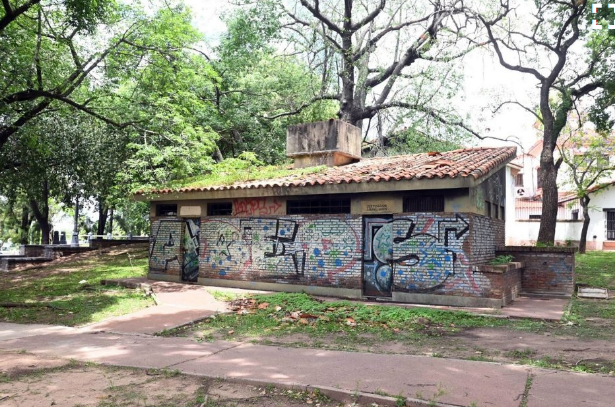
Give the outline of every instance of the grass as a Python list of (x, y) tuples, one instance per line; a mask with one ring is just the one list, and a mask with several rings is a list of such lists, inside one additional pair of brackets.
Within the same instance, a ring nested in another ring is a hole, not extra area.
[[(147, 275), (147, 251), (143, 249), (117, 249), (105, 254), (92, 253), (78, 260), (66, 262), (56, 265), (5, 274), (0, 282), (0, 303), (24, 304), (29, 307), (0, 307), (0, 321), (9, 322), (55, 324), (73, 326), (99, 321), (109, 317), (126, 314), (153, 305), (153, 301), (145, 296), (139, 291), (110, 286), (102, 286), (99, 280), (143, 276)], [(132, 266), (127, 254), (133, 255)]]
[(465, 328), (507, 326), (513, 323), (521, 329), (533, 329), (535, 324), (531, 321), (518, 321), (512, 322), (504, 319), (481, 316), (459, 311), (449, 311), (425, 308), (408, 308), (392, 306), (369, 305), (347, 301), (323, 302), (307, 294), (278, 293), (269, 295), (257, 295), (253, 297), (259, 305), (267, 307), (253, 309), (245, 314), (224, 314), (186, 328), (164, 332), (169, 336), (181, 335), (186, 329), (198, 332), (202, 337), (209, 338), (215, 333), (221, 334), (223, 339), (275, 337), (297, 334), (307, 335), (314, 340), (310, 345), (319, 344), (318, 339), (336, 335), (340, 343), (347, 347), (360, 343), (399, 340), (418, 341), (453, 333)]
[(576, 275), (577, 283), (599, 288), (605, 288), (615, 290), (615, 252), (604, 252), (596, 251), (594, 252), (588, 252), (584, 254), (577, 254), (576, 259)]

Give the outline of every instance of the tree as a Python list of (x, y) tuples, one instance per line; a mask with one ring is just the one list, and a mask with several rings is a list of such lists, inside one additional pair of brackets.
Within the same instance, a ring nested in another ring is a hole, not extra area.
[(533, 10), (520, 18), (514, 16), (515, 7), (510, 0), (501, 1), (504, 12), (494, 17), (489, 17), (478, 13), (474, 14), (486, 30), (487, 37), (501, 65), (505, 68), (528, 76), (536, 81), (539, 90), (537, 103), (538, 113), (532, 108), (517, 101), (505, 101), (519, 106), (536, 117), (543, 125), (543, 148), (540, 159), (543, 200), (541, 222), (537, 241), (546, 244), (554, 244), (558, 197), (557, 175), (563, 159), (554, 155), (558, 139), (566, 125), (569, 113), (585, 100), (594, 96), (604, 101), (602, 108), (613, 102), (612, 95), (615, 88), (615, 78), (612, 71), (614, 43), (608, 33), (592, 30), (587, 26), (591, 8), (586, 0), (542, 0), (520, 3), (525, 7), (535, 6)]
[(483, 137), (465, 125), (448, 102), (448, 96), (457, 88), (452, 61), (460, 58), (475, 46), (470, 28), (466, 30), (468, 22), (463, 1), (451, 0), (407, 5), (405, 1), (397, 0), (363, 1), (346, 0), (342, 2), (311, 0), (299, 0), (291, 3), (273, 0), (260, 0), (252, 7), (242, 9), (239, 14), (242, 28), (252, 34), (242, 37), (249, 50), (264, 46), (269, 41), (277, 44), (276, 48), (301, 58), (318, 77), (312, 84), (312, 98), (269, 117), (273, 119), (298, 113), (316, 101), (327, 100), (337, 101), (339, 108), (337, 115), (342, 119), (367, 131), (371, 119), (378, 118), (383, 128), (402, 126), (399, 119), (409, 111), (415, 113), (408, 120), (423, 119), (432, 129), (441, 128), (441, 139), (451, 130)]
[[(135, 8), (116, 8), (104, 27), (99, 23), (70, 31), (69, 17), (61, 13), (64, 3), (52, 6), (34, 5), (8, 26), (2, 34), (8, 40), (0, 43), (0, 51), (9, 63), (0, 66), (0, 73), (5, 80), (0, 87), (0, 134), (6, 135), (0, 149), (3, 177), (0, 195), (15, 191), (26, 199), (42, 229), (43, 243), (49, 242), (49, 206), (54, 201), (74, 206), (77, 195), (82, 199), (95, 198), (99, 206), (99, 234), (103, 233), (109, 209), (126, 207), (125, 198), (135, 186), (195, 174), (212, 163), (210, 156), (217, 136), (206, 124), (208, 103), (200, 99), (205, 87), (211, 87), (216, 75), (202, 54), (193, 47), (202, 37), (192, 26), (190, 13), (181, 5), (164, 7), (152, 13), (145, 13)], [(98, 29), (105, 29), (108, 33), (99, 39), (94, 35)]]
[[(581, 205), (583, 212), (583, 223), (579, 245), (579, 252), (584, 254), (586, 250), (587, 234), (590, 222), (589, 206), (591, 199), (591, 194), (595, 194), (612, 182), (610, 177), (615, 169), (615, 161), (611, 158), (615, 156), (615, 139), (600, 134), (591, 129), (584, 129), (580, 126), (574, 130), (567, 126), (562, 142), (558, 144), (559, 154), (563, 162), (567, 167), (567, 184), (571, 185)], [(611, 182), (604, 183), (605, 179)]]
[[(63, 105), (92, 116), (101, 121), (119, 128), (141, 124), (140, 118), (135, 116), (135, 105), (129, 106), (130, 94), (120, 94), (118, 76), (129, 74), (135, 79), (140, 67), (162, 62), (171, 64), (176, 55), (185, 51), (184, 46), (192, 45), (201, 38), (190, 24), (189, 14), (181, 4), (176, 6), (169, 5), (155, 13), (148, 14), (137, 7), (96, 0), (66, 0), (52, 3), (29, 0), (18, 4), (8, 1), (2, 1), (3, 12), (0, 16), (0, 58), (3, 62), (0, 71), (0, 152), (9, 139), (32, 120)], [(122, 110), (108, 108), (115, 106), (118, 97), (125, 98)], [(20, 163), (6, 163), (4, 167)]]

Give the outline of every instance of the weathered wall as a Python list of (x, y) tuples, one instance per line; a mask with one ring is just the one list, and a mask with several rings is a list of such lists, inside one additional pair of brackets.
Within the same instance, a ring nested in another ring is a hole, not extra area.
[[(391, 295), (392, 291), (410, 293), (426, 293), (472, 297), (499, 298), (503, 290), (491, 291), (493, 277), (477, 270), (475, 266), (490, 260), (495, 256), (495, 245), (504, 241), (503, 221), (466, 213), (433, 214), (429, 213), (408, 213), (391, 216), (329, 215), (298, 215), (202, 217), (200, 221), (199, 278), (272, 283), (282, 283), (339, 288), (363, 289), (367, 295)], [(182, 236), (186, 228), (181, 219), (160, 218), (153, 220), (150, 247), (150, 270), (152, 274), (181, 275), (184, 251)], [(257, 215), (262, 212), (279, 211), (279, 205), (273, 200), (267, 200), (263, 206), (259, 203), (234, 206), (243, 213)]]
[(134, 239), (92, 239), (89, 243), (89, 247), (98, 249), (111, 247), (123, 245), (148, 245), (148, 238), (136, 238)]
[[(488, 278), (479, 272), (474, 272), (472, 266), (492, 259), (495, 255), (495, 233), (499, 229), (493, 226), (501, 221), (471, 214), (396, 214), (392, 220), (381, 218), (367, 218), (365, 224), (365, 286), (386, 292), (387, 276), (392, 275), (393, 291), (486, 297), (490, 296), (490, 283)], [(503, 240), (503, 235), (497, 238)]]
[(156, 274), (181, 275), (181, 243), (182, 239), (183, 223), (181, 219), (171, 218), (152, 218), (151, 226), (149, 266), (150, 273)]
[(572, 295), (574, 291), (575, 277), (575, 254), (578, 249), (572, 248), (546, 247), (518, 246), (506, 246), (504, 247), (499, 247), (496, 252), (497, 255), (513, 255), (514, 261), (524, 263), (524, 270), (522, 278), (522, 290), (528, 292), (542, 292), (558, 294)]
[[(474, 205), (475, 210), (471, 212), (483, 214), (487, 214), (486, 204), (498, 205), (498, 207), (504, 207), (504, 211), (505, 211), (507, 191), (506, 178), (506, 168), (503, 168), (491, 176), (475, 188), (471, 188), (469, 192), (470, 198)], [(501, 215), (497, 217), (502, 218), (505, 216)], [(496, 215), (492, 212), (492, 218)]]
[(45, 252), (45, 247), (42, 245), (20, 245), (20, 249), (19, 253), (21, 256), (30, 257), (40, 257), (44, 256)]
[(222, 217), (203, 218), (201, 228), (202, 251), (201, 260), (201, 277), (268, 282), (291, 282), (298, 284), (353, 288), (360, 288), (361, 264), (361, 217), (346, 215), (289, 216), (285, 215), (280, 217), (256, 217), (236, 218)]

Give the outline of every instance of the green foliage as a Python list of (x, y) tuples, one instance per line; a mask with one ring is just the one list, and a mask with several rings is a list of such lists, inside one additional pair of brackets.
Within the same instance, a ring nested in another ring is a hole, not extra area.
[(498, 265), (510, 263), (515, 258), (511, 255), (499, 255), (489, 262), (489, 264), (494, 265)]
[(535, 245), (537, 247), (554, 247), (554, 243), (552, 242), (543, 242), (537, 241)]
[(323, 171), (328, 167), (322, 166), (294, 169), (291, 165), (279, 166), (261, 166), (263, 163), (252, 153), (248, 152), (244, 152), (237, 158), (228, 158), (217, 164), (210, 166), (205, 174), (189, 178), (168, 184), (158, 186), (177, 189), (180, 188), (193, 188), (220, 185), (230, 185), (236, 182), (241, 182), (271, 179), (295, 175), (298, 176), (317, 173)]

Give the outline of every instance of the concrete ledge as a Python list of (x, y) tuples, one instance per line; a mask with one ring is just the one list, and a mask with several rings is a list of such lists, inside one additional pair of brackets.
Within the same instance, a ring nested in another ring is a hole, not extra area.
[(392, 300), (395, 302), (399, 302), (420, 304), (463, 307), (486, 308), (501, 308), (503, 305), (503, 299), (468, 297), (418, 293), (393, 292)]
[(313, 295), (317, 295), (348, 298), (359, 299), (363, 298), (361, 290), (355, 289), (300, 285), (288, 284), (272, 283), (218, 279), (204, 278), (199, 278), (197, 283), (203, 285), (258, 290), (269, 291), (292, 292), (305, 292)]
[(180, 276), (176, 275), (161, 274), (153, 273), (149, 272), (147, 277), (148, 279), (160, 281), (173, 282), (182, 283), (181, 278)]
[(487, 264), (476, 266), (474, 267), (474, 271), (479, 271), (485, 273), (503, 274), (510, 271), (519, 270), (523, 269), (525, 263), (521, 262), (512, 262), (504, 264), (492, 265)]
[(295, 383), (284, 383), (247, 378), (241, 378), (225, 376), (222, 377), (218, 376), (215, 377), (202, 374), (190, 374), (191, 376), (206, 377), (217, 379), (222, 379), (228, 382), (248, 385), (258, 387), (266, 387), (272, 385), (279, 389), (306, 392), (312, 392), (317, 391), (336, 401), (350, 405), (360, 404), (365, 405), (375, 404), (380, 406), (395, 407), (401, 405), (408, 407), (456, 407), (446, 404), (438, 403), (434, 401), (416, 399), (403, 397), (403, 405), (399, 399), (394, 397), (358, 391), (353, 391), (326, 386)]
[(496, 246), (495, 250), (496, 254), (501, 253), (505, 254), (509, 253), (520, 252), (533, 252), (560, 253), (574, 253), (578, 252), (578, 248), (574, 247), (561, 247), (557, 246), (547, 247), (525, 246)]

